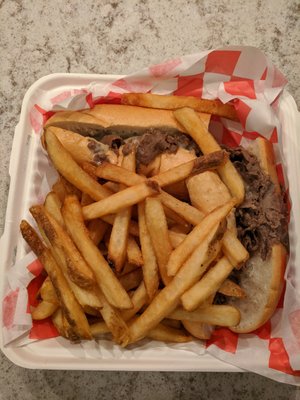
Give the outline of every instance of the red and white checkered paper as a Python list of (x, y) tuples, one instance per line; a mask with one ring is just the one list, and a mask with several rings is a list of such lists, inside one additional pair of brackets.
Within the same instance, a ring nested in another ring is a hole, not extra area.
[[(33, 106), (29, 117), (35, 134), (40, 134), (43, 124), (55, 111), (64, 109), (77, 110), (85, 108), (91, 108), (100, 103), (120, 103), (120, 94), (127, 92), (148, 92), (162, 94), (186, 95), (211, 99), (219, 98), (223, 103), (232, 102), (240, 119), (240, 123), (213, 116), (209, 128), (219, 142), (232, 146), (243, 145), (261, 135), (273, 143), (277, 160), (277, 168), (279, 179), (282, 184), (287, 184), (281, 162), (281, 147), (282, 131), (276, 110), (280, 95), (287, 81), (260, 50), (252, 47), (229, 47), (207, 52), (180, 57), (149, 67), (118, 80), (103, 84), (95, 82), (88, 87), (63, 91), (58, 89), (41, 94), (39, 103)], [(300, 277), (291, 276), (295, 268), (289, 263), (287, 267), (285, 291), (274, 315), (264, 326), (252, 334), (238, 335), (225, 328), (217, 329), (206, 343), (206, 351), (218, 358), (243, 369), (255, 372), (281, 382), (300, 385)], [(28, 332), (27, 339), (42, 339), (54, 337), (58, 334), (50, 321), (32, 322), (29, 313), (29, 305), (34, 306), (36, 302), (35, 296), (44, 278), (41, 266), (31, 252), (8, 271), (8, 278), (9, 291), (3, 301), (4, 329), (4, 340), (5, 344)], [(49, 187), (44, 183), (40, 197), (44, 196)]]

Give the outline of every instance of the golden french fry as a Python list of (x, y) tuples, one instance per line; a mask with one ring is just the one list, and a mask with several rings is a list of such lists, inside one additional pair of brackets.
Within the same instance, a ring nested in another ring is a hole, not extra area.
[[(77, 300), (83, 309), (90, 308), (98, 309), (102, 307), (102, 304), (97, 294), (94, 290), (82, 288), (76, 285), (70, 278), (69, 272), (69, 268), (71, 261), (66, 256), (60, 245), (56, 245), (50, 242), (41, 225), (38, 223), (39, 230), (46, 244), (50, 249), (53, 256), (56, 262), (60, 267), (69, 285)], [(79, 268), (75, 264), (75, 266), (71, 265), (72, 269)], [(85, 262), (83, 259), (79, 263)]]
[(41, 227), (52, 246), (58, 247), (65, 255), (67, 261), (68, 275), (73, 282), (80, 287), (86, 289), (90, 289), (95, 286), (95, 278), (91, 269), (84, 261), (75, 245), (67, 233), (51, 215), (47, 213), (47, 212), (43, 206), (32, 206), (29, 210), (39, 226)]
[(216, 293), (224, 281), (230, 274), (234, 267), (228, 260), (224, 255), (217, 263), (217, 264), (210, 268), (208, 272), (202, 277), (203, 278), (187, 291), (185, 292), (181, 298), (182, 306), (188, 311), (194, 310), (202, 303), (208, 298), (215, 293)]
[(222, 248), (223, 252), (226, 256), (231, 264), (235, 266), (234, 267), (238, 269), (247, 261), (249, 257), (249, 253), (233, 232), (229, 230), (227, 230), (224, 235), (223, 240)]
[(174, 249), (180, 245), (185, 239), (187, 235), (182, 233), (176, 232), (172, 231), (174, 230), (169, 230), (169, 236), (173, 249)]
[(225, 327), (234, 326), (240, 322), (240, 313), (238, 309), (232, 306), (226, 305), (209, 305), (209, 306), (198, 308), (197, 310), (189, 312), (180, 307), (178, 308), (168, 315), (168, 318), (179, 320), (187, 320), (192, 321), (199, 322), (212, 325), (224, 326)]
[(104, 188), (98, 183), (76, 163), (70, 154), (63, 146), (51, 130), (47, 129), (45, 133), (45, 138), (46, 148), (50, 158), (58, 172), (68, 181), (81, 191), (90, 195), (93, 199), (97, 201), (102, 199), (110, 195), (111, 193), (108, 189)]
[(146, 289), (148, 295), (150, 300), (154, 297), (159, 285), (159, 279), (158, 268), (155, 253), (152, 244), (150, 236), (148, 230), (146, 222), (145, 209), (145, 203), (141, 201), (138, 206), (139, 236), (140, 240), (143, 259), (143, 277)]
[(185, 334), (182, 330), (173, 328), (162, 324), (158, 324), (155, 328), (152, 329), (148, 332), (147, 337), (153, 340), (161, 341), (165, 342), (184, 343), (188, 342), (192, 340), (192, 337)]
[(62, 312), (61, 308), (58, 308), (54, 313), (52, 316), (52, 321), (54, 325), (58, 331), (61, 337), (66, 337), (65, 334), (63, 327), (62, 318)]
[(191, 231), (180, 245), (171, 253), (167, 266), (168, 275), (171, 276), (175, 275), (185, 261), (212, 228), (214, 226), (218, 223), (225, 218), (235, 204), (235, 198), (226, 203), (222, 206), (216, 209), (209, 214)]
[[(120, 313), (123, 320), (127, 321), (134, 317), (146, 303), (148, 299), (145, 287), (143, 281), (135, 291), (131, 299), (133, 306), (132, 308), (128, 310), (124, 310)], [(101, 334), (109, 332), (109, 330), (105, 322), (98, 322), (100, 323), (95, 323), (90, 326), (92, 334), (95, 338)]]
[[(121, 210), (115, 216), (113, 227), (111, 233), (108, 249), (108, 258), (113, 264), (117, 272), (121, 271), (126, 259), (126, 255), (128, 251), (128, 244), (129, 226), (131, 218), (132, 211), (132, 207), (128, 207)], [(135, 172), (135, 168), (136, 162), (134, 149), (134, 150), (123, 156), (122, 167), (127, 170)], [(120, 184), (120, 190), (124, 190), (126, 186)], [(130, 260), (127, 261), (131, 262)]]
[(48, 276), (43, 283), (40, 289), (40, 295), (42, 299), (43, 300), (47, 302), (59, 305), (59, 302), (56, 294), (55, 289), (49, 277), (50, 276)]
[(121, 284), (127, 292), (128, 291), (138, 287), (141, 282), (143, 278), (142, 268), (139, 268), (126, 274), (121, 276), (119, 279), (119, 280)]
[(122, 104), (139, 106), (153, 108), (173, 110), (179, 109), (184, 107), (188, 107), (202, 113), (212, 114), (234, 120), (238, 120), (235, 108), (229, 104), (224, 104), (219, 100), (211, 100), (201, 99), (190, 96), (183, 96), (161, 95), (146, 93), (123, 93), (121, 99)]
[(228, 215), (226, 219), (227, 221), (227, 230), (231, 231), (236, 237), (238, 234), (236, 225), (235, 208), (233, 208), (231, 212)]
[(133, 236), (129, 235), (128, 237), (127, 248), (127, 259), (128, 263), (141, 267), (144, 263), (142, 254), (141, 250), (138, 245), (136, 241)]
[(146, 222), (147, 228), (151, 238), (151, 241), (159, 268), (160, 275), (165, 285), (167, 285), (170, 281), (166, 268), (172, 249), (171, 243), (169, 238), (168, 229), (166, 218), (163, 207), (161, 203), (158, 199), (154, 198), (147, 198), (145, 202), (145, 212)]
[(66, 317), (78, 336), (78, 338), (91, 339), (91, 334), (86, 317), (81, 307), (77, 301), (66, 280), (60, 268), (52, 256), (50, 250), (44, 246), (44, 245), (33, 228), (24, 220), (21, 223), (20, 227), (23, 237), (28, 244), (37, 256), (43, 265), (54, 286), (59, 299), (60, 304), (64, 311)]
[(100, 219), (94, 219), (89, 222), (88, 227), (89, 235), (95, 245), (98, 245), (102, 240), (108, 228), (108, 224), (102, 220)]
[(62, 226), (64, 226), (64, 223), (61, 211), (62, 202), (60, 200), (58, 196), (58, 194), (52, 191), (47, 194), (44, 204), (44, 206), (48, 213), (54, 218), (55, 218), (58, 223)]
[(203, 218), (204, 214), (199, 210), (187, 203), (179, 200), (174, 197), (166, 192), (162, 191), (158, 198), (166, 208), (174, 212), (190, 224), (195, 225), (199, 223)]
[[(198, 145), (203, 153), (207, 154), (221, 149), (219, 145), (214, 138), (208, 131), (206, 127), (194, 110), (187, 108), (184, 108), (174, 111), (174, 116), (182, 126), (186, 129), (188, 133)], [(218, 172), (226, 186), (228, 187), (232, 195), (237, 199), (238, 203), (242, 202), (244, 198), (244, 192), (245, 192), (243, 180), (229, 159), (224, 165), (218, 168)]]
[(200, 210), (205, 214), (207, 214), (231, 199), (231, 196), (227, 188), (221, 180), (217, 173), (211, 171), (207, 171), (189, 178), (186, 182), (189, 194), (190, 199), (193, 206)]
[[(134, 236), (137, 237), (139, 236), (139, 230), (138, 225), (135, 221), (131, 220), (130, 222), (129, 229), (129, 233)], [(115, 216), (113, 215), (104, 215), (106, 216), (102, 216), (101, 219), (102, 220), (110, 225), (113, 225)]]
[(131, 325), (129, 329), (130, 333), (130, 342), (133, 343), (141, 339), (146, 336), (148, 332), (156, 326), (176, 308), (183, 293), (196, 283), (205, 272), (207, 268), (214, 258), (218, 253), (220, 248), (220, 244), (215, 236), (218, 230), (218, 224), (212, 228), (202, 242), (198, 246), (181, 268), (169, 284), (162, 289), (153, 299), (152, 301), (146, 309)]
[(229, 279), (226, 279), (218, 290), (218, 292), (226, 296), (241, 298), (247, 297), (246, 296), (245, 290), (240, 287), (240, 286)]
[(70, 194), (77, 196), (80, 201), (81, 201), (81, 197), (82, 193), (81, 190), (80, 190), (67, 180), (62, 176), (61, 177), (61, 182), (65, 189), (66, 193), (66, 195), (72, 195)]
[(67, 195), (66, 190), (62, 182), (61, 177), (59, 177), (59, 179), (54, 183), (52, 187), (52, 191), (56, 194), (59, 199), (62, 204), (66, 196)]
[[(167, 207), (166, 211), (167, 215), (174, 219), (174, 214), (175, 212), (175, 220), (182, 224), (182, 221), (176, 218), (176, 214), (183, 219), (189, 223), (196, 224), (200, 222), (203, 217), (203, 213), (194, 207), (187, 203), (179, 200), (174, 197), (163, 190), (159, 196), (159, 197), (163, 204), (163, 205)], [(134, 186), (146, 181), (146, 178), (135, 173), (126, 171), (124, 168), (108, 163), (104, 163), (97, 167), (97, 175), (100, 177), (118, 182), (124, 184), (128, 186)], [(170, 214), (171, 211), (173, 214)]]
[(192, 335), (198, 339), (205, 340), (206, 340), (210, 338), (213, 330), (213, 326), (208, 324), (192, 321), (187, 320), (183, 320), (181, 321), (185, 329)]
[(138, 185), (130, 187), (112, 195), (108, 198), (103, 199), (88, 206), (82, 207), (83, 215), (85, 220), (89, 220), (107, 215), (116, 213), (123, 209), (131, 206), (138, 203), (143, 200), (148, 196), (152, 196), (159, 193), (160, 190), (158, 185), (153, 181), (149, 180)]
[(180, 182), (187, 178), (191, 175), (195, 174), (199, 174), (204, 171), (217, 168), (225, 164), (228, 159), (227, 153), (224, 151), (217, 151), (215, 152), (206, 154), (183, 164), (178, 165), (174, 167), (151, 178), (157, 182), (161, 187), (170, 185), (175, 183)]
[(68, 230), (71, 237), (94, 274), (96, 280), (104, 295), (110, 304), (118, 308), (123, 309), (130, 308), (132, 305), (129, 297), (104, 258), (89, 236), (88, 231), (84, 223), (80, 205), (76, 197), (72, 196), (68, 196), (65, 200), (62, 210), (62, 213)]
[(43, 300), (38, 305), (38, 306), (31, 311), (32, 319), (35, 320), (42, 320), (49, 317), (56, 311), (59, 306), (59, 304), (54, 304), (50, 302)]
[(135, 291), (131, 299), (133, 306), (131, 309), (127, 310), (122, 310), (121, 315), (124, 320), (124, 321), (128, 321), (135, 316), (135, 314), (139, 312), (143, 306), (147, 303), (148, 299), (148, 298), (144, 282), (141, 282), (139, 286)]

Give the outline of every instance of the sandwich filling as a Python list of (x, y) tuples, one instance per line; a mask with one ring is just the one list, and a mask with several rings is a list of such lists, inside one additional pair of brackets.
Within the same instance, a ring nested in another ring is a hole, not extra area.
[(238, 237), (251, 256), (255, 254), (259, 253), (262, 259), (266, 260), (269, 256), (273, 245), (280, 242), (287, 247), (288, 243), (287, 207), (282, 194), (277, 193), (275, 186), (271, 180), (262, 170), (258, 160), (255, 155), (251, 154), (247, 150), (240, 146), (235, 148), (225, 148), (229, 153), (230, 159), (244, 180), (245, 188), (245, 198), (243, 202), (236, 210), (236, 223), (238, 231)]

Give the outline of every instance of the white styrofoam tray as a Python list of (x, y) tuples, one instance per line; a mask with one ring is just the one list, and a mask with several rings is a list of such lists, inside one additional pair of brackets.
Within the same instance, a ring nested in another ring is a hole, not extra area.
[[(120, 78), (120, 76), (110, 75), (56, 74), (52, 74), (40, 79), (32, 85), (25, 95), (22, 106), (20, 121), (16, 127), (9, 168), (10, 186), (5, 223), (5, 230), (0, 242), (0, 276), (4, 277), (7, 270), (15, 261), (23, 257), (28, 250), (19, 232), (19, 224), (22, 218), (26, 218), (34, 197), (35, 185), (39, 169), (48, 167), (41, 161), (40, 138), (34, 134), (29, 119), (29, 113), (33, 104), (39, 103), (39, 95), (44, 91), (61, 91), (86, 87), (92, 82), (103, 83), (108, 83)], [(159, 348), (146, 349), (135, 351), (134, 356), (129, 349), (126, 356), (118, 357), (116, 351), (113, 355), (106, 351), (97, 357), (85, 355), (79, 345), (74, 345), (62, 338), (49, 339), (34, 342), (22, 347), (15, 347), (11, 344), (3, 347), (2, 335), (0, 335), (0, 347), (4, 354), (14, 363), (25, 368), (52, 369), (101, 370), (133, 370), (208, 371), (241, 372), (242, 370), (232, 365), (223, 362), (207, 354), (198, 355), (190, 351), (171, 349), (166, 353)], [(280, 112), (283, 128), (289, 130), (289, 135), (293, 140), (283, 141), (282, 146), (283, 154), (286, 161), (285, 169), (289, 180), (291, 198), (293, 202), (293, 216), (300, 216), (299, 192), (300, 158), (300, 143), (296, 133), (300, 126), (300, 120), (296, 105), (292, 97), (286, 91), (282, 97), (280, 104)], [(0, 298), (4, 297), (5, 279), (1, 279)], [(0, 324), (2, 324), (2, 307), (0, 307)], [(294, 255), (300, 263), (300, 252)], [(259, 363), (259, 360), (251, 360), (252, 363)], [(296, 229), (293, 223), (292, 229)]]

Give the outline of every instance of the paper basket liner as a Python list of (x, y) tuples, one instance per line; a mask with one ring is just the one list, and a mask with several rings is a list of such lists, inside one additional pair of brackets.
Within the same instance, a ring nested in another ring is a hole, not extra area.
[[(276, 156), (276, 166), (280, 183), (286, 186), (286, 196), (288, 196), (287, 180), (282, 167), (281, 135), (283, 134), (277, 112), (278, 100), (287, 81), (281, 73), (260, 50), (252, 47), (234, 46), (181, 57), (151, 66), (117, 80), (103, 84), (95, 82), (84, 88), (64, 91), (57, 89), (39, 94), (39, 104), (33, 104), (29, 117), (33, 131), (40, 136), (43, 124), (58, 110), (77, 110), (93, 107), (97, 104), (106, 103), (119, 104), (121, 94), (127, 92), (136, 92), (183, 95), (214, 99), (218, 98), (224, 103), (231, 102), (235, 108), (240, 122), (212, 116), (209, 128), (218, 141), (229, 146), (244, 145), (260, 136), (272, 142)], [(288, 272), (292, 268), (289, 262), (285, 275), (287, 279), (285, 293), (273, 317), (262, 327), (251, 334), (238, 335), (225, 328), (216, 329), (206, 344), (206, 350), (215, 357), (246, 370), (252, 371), (282, 382), (300, 385), (300, 298), (290, 280)], [(50, 320), (32, 323), (28, 309), (24, 311), (26, 325), (20, 313), (20, 302), (27, 304), (27, 292), (24, 288), (28, 288), (29, 299), (34, 302), (34, 296), (43, 280), (40, 276), (41, 268), (32, 252), (23, 259), (18, 261), (8, 272), (8, 280), (10, 289), (3, 300), (3, 333), (5, 346), (28, 330), (28, 340), (55, 337), (57, 333)], [(106, 341), (100, 341), (101, 346), (88, 344), (82, 346), (86, 349), (97, 349), (97, 353), (102, 355), (107, 351), (111, 354), (126, 357), (129, 353), (135, 355), (135, 347), (131, 346), (132, 353), (118, 347)], [(190, 350), (200, 354), (205, 350), (196, 340), (195, 344), (172, 346), (151, 342), (146, 345)], [(40, 186), (38, 198), (44, 198), (51, 184), (48, 177), (41, 177), (44, 183)], [(256, 366), (252, 361), (257, 353), (259, 362)]]

